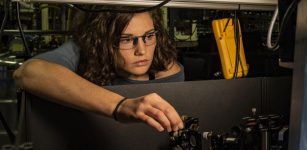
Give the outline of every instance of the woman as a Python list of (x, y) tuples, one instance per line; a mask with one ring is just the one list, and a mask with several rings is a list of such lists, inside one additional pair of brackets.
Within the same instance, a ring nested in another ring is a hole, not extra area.
[(159, 131), (176, 131), (183, 128), (183, 123), (175, 109), (165, 100), (156, 93), (152, 93), (135, 98), (127, 98), (104, 88), (105, 85), (112, 85), (142, 83), (171, 82), (184, 80), (183, 67), (176, 62), (176, 54), (175, 49), (169, 40), (162, 23), (162, 16), (160, 10), (153, 10), (155, 11), (140, 13), (114, 13), (110, 12), (98, 13), (81, 13), (77, 18), (81, 20), (74, 29), (74, 40), (67, 43), (55, 50), (37, 56), (27, 61), (19, 68), (14, 73), (14, 77), (18, 86), (25, 89), (30, 92), (45, 99), (87, 111), (94, 112), (101, 115), (111, 117), (122, 122), (131, 121), (142, 121), (155, 128)]

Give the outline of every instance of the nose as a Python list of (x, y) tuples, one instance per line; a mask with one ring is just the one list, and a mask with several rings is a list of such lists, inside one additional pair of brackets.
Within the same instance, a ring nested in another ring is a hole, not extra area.
[(142, 37), (138, 37), (138, 40), (135, 47), (135, 55), (144, 55), (146, 52), (146, 47), (145, 42), (141, 39), (140, 38)]

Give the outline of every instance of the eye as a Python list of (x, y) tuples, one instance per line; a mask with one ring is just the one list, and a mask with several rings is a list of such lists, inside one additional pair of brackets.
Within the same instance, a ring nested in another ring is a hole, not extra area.
[(145, 40), (149, 40), (154, 39), (152, 38), (156, 35), (154, 33), (150, 33), (145, 36)]
[(132, 42), (133, 42), (133, 41), (132, 37), (123, 37), (121, 38), (120, 39), (120, 43), (123, 44), (128, 44)]

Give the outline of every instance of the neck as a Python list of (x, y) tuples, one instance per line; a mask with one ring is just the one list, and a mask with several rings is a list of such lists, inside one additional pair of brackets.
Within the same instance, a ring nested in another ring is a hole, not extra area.
[(122, 71), (117, 71), (118, 76), (120, 76), (120, 77), (132, 80), (144, 81), (149, 80), (149, 76), (146, 72), (146, 74), (139, 75), (131, 74), (125, 71), (121, 70)]

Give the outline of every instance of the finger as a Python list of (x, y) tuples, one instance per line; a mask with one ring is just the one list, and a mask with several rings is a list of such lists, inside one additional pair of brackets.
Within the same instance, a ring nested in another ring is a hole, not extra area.
[(139, 116), (140, 120), (141, 120), (151, 126), (155, 128), (159, 131), (161, 132), (165, 130), (164, 129), (161, 125), (161, 124), (156, 121), (156, 120), (145, 114), (140, 114)]
[(170, 107), (165, 108), (163, 109), (162, 107), (162, 110), (168, 119), (170, 120), (173, 131), (176, 131), (180, 129), (183, 129), (183, 123), (179, 115), (174, 108)]
[(179, 115), (175, 109), (167, 102), (165, 101), (160, 101), (162, 102), (154, 103), (152, 106), (157, 109), (158, 109), (163, 112), (168, 119), (170, 123), (173, 130), (176, 131), (183, 128), (183, 123)]
[(163, 112), (158, 109), (155, 108), (150, 106), (150, 108), (149, 106), (145, 112), (145, 114), (151, 117), (161, 124), (165, 129), (167, 129), (168, 132), (171, 132), (172, 130), (171, 124), (169, 120)]

